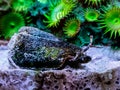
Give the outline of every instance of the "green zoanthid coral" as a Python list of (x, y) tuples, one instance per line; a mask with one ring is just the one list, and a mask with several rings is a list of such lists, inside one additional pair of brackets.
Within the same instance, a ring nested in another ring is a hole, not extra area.
[(47, 0), (36, 0), (39, 2), (43, 4), (45, 4), (49, 1)]
[(66, 34), (68, 38), (69, 37), (73, 37), (79, 32), (80, 28), (80, 21), (77, 19), (74, 18), (67, 20), (65, 24), (65, 27), (63, 27), (64, 34)]
[(101, 2), (105, 0), (84, 0), (85, 2), (83, 3), (87, 3), (89, 5), (97, 5), (95, 6), (101, 5)]
[(10, 13), (8, 14), (3, 16), (1, 20), (0, 21), (0, 30), (2, 34), (5, 38), (9, 38), (15, 33), (19, 30), (20, 27), (25, 26), (24, 18), (20, 15), (22, 14), (16, 13)]
[(64, 0), (60, 0), (57, 2), (52, 2), (52, 0), (50, 0), (50, 5), (51, 3), (50, 8), (50, 12), (49, 13), (44, 15), (45, 16), (47, 20), (44, 22), (48, 24), (47, 27), (57, 27), (58, 23), (59, 25), (60, 20), (67, 16), (72, 10), (75, 6), (76, 5), (76, 1), (70, 0), (68, 1)]
[(33, 0), (12, 0), (12, 3), (11, 3), (13, 10), (17, 11), (18, 12), (22, 12), (22, 11), (26, 12), (30, 6), (34, 3)]
[[(94, 36), (93, 44), (111, 45), (115, 43), (118, 46), (119, 41), (116, 39), (120, 38), (120, 1), (118, 0), (4, 0), (0, 1), (1, 9), (6, 9), (4, 10), (0, 10), (0, 17), (1, 15), (0, 22), (0, 28), (1, 38), (10, 38), (13, 34), (13, 33), (17, 32), (20, 27), (25, 25), (28, 26), (32, 26), (48, 32), (52, 33), (61, 38), (75, 44), (80, 46), (87, 45), (89, 41), (89, 36), (92, 35)], [(8, 5), (1, 2), (3, 2), (3, 1), (8, 2), (10, 2), (8, 8), (7, 6), (7, 10), (4, 6)], [(110, 42), (108, 42), (108, 37), (110, 40)]]
[(118, 7), (114, 7), (110, 8), (106, 10), (104, 10), (104, 14), (103, 12), (102, 17), (100, 21), (101, 27), (102, 28), (106, 28), (105, 33), (105, 34), (109, 32), (110, 32), (110, 38), (114, 37), (115, 38), (118, 36), (120, 36), (120, 8)]
[(84, 15), (86, 20), (90, 22), (92, 22), (98, 20), (99, 15), (100, 15), (98, 11), (95, 9), (89, 8), (88, 7), (85, 11)]

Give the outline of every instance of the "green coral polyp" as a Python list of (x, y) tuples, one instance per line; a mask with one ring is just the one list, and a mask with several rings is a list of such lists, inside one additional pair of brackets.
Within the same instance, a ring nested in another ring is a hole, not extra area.
[(87, 10), (86, 8), (85, 15), (85, 19), (90, 22), (92, 22), (98, 20), (99, 14), (99, 12), (97, 10), (88, 8)]
[(51, 5), (50, 9), (50, 13), (44, 15), (47, 19), (48, 20), (44, 22), (49, 24), (46, 26), (48, 27), (56, 27), (59, 23), (61, 19), (62, 19), (70, 13), (75, 6), (76, 3), (71, 1), (72, 0), (70, 0), (69, 4), (64, 2), (63, 0), (59, 1), (56, 5), (53, 5), (55, 4)]
[(89, 5), (97, 5), (95, 6), (101, 5), (101, 2), (105, 0), (85, 0), (84, 4), (85, 3), (87, 3)]
[(104, 14), (102, 15), (102, 19), (100, 20), (101, 28), (106, 28), (105, 33), (105, 34), (109, 32), (110, 32), (110, 39), (112, 37), (117, 38), (115, 37), (120, 36), (120, 8), (118, 7), (113, 7), (107, 10), (104, 10)]
[(79, 32), (80, 28), (80, 21), (77, 19), (74, 18), (69, 20), (65, 23), (65, 27), (63, 29), (65, 35), (66, 33), (67, 37), (73, 37)]
[(11, 4), (13, 9), (16, 11), (20, 12), (23, 11), (27, 11), (29, 7), (33, 4), (33, 0), (12, 0), (12, 4)]
[(18, 31), (20, 27), (25, 26), (24, 18), (20, 15), (22, 14), (16, 13), (10, 13), (2, 17), (2, 19), (0, 21), (0, 31), (1, 31), (3, 36), (6, 38), (10, 38), (14, 33)]

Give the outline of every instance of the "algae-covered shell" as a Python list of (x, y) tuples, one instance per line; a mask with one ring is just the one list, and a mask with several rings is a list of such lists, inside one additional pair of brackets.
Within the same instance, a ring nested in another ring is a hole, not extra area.
[(53, 35), (49, 33), (44, 32), (35, 28), (28, 27), (24, 27), (22, 28), (21, 28), (18, 34), (14, 35), (10, 41), (9, 46), (10, 50), (9, 54), (12, 59), (18, 66), (23, 67), (39, 67), (37, 68), (44, 67), (56, 67), (60, 65), (61, 64), (65, 54), (67, 54), (71, 53), (71, 55), (75, 55), (75, 50), (81, 50), (81, 48), (79, 48), (73, 45), (66, 43), (63, 41), (57, 38)]
[[(65, 57), (69, 55), (74, 56), (75, 56), (77, 51), (81, 52), (82, 49), (73, 45), (63, 41), (57, 38), (53, 35), (32, 27), (22, 27), (19, 32), (19, 33), (14, 35), (11, 39), (9, 43), (10, 52), (9, 53), (10, 58), (16, 63), (14, 64), (16, 64), (21, 67), (33, 68), (50, 67), (56, 67), (60, 66), (60, 65), (63, 61)], [(81, 55), (83, 55), (82, 53)]]

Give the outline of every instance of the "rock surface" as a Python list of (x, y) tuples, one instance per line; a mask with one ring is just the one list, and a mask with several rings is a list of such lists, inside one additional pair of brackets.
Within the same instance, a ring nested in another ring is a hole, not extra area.
[[(67, 68), (60, 70), (49, 70), (45, 71), (24, 69), (19, 68), (15, 68), (12, 66), (11, 65), (8, 60), (8, 54), (9, 50), (7, 48), (3, 49), (3, 45), (2, 48), (0, 50), (0, 58), (1, 56), (0, 63), (0, 90), (120, 90), (120, 50), (116, 51), (114, 51), (109, 47), (102, 47), (96, 48), (98, 47), (91, 47), (87, 52), (86, 51), (87, 55), (91, 56), (92, 60), (86, 64), (82, 64), (86, 67), (83, 69), (79, 69)], [(13, 44), (16, 42), (12, 42)]]
[(8, 53), (9, 51), (7, 46), (1, 45), (0, 48), (0, 90), (34, 90), (35, 87), (36, 89), (35, 80), (34, 82), (35, 71), (22, 69), (14, 69), (10, 64), (8, 60)]
[(88, 55), (91, 55), (92, 59), (92, 61), (85, 65), (87, 67), (84, 69), (75, 69), (69, 68), (61, 70), (57, 70), (41, 71), (37, 71), (22, 69), (13, 69), (15, 68), (10, 69), (10, 65), (7, 58), (8, 52), (10, 50), (0, 50), (0, 55), (1, 59), (0, 64), (0, 90), (120, 90), (120, 61), (118, 61), (120, 51), (118, 51), (116, 52), (111, 50), (110, 47), (103, 47), (99, 48), (91, 47), (87, 52)]

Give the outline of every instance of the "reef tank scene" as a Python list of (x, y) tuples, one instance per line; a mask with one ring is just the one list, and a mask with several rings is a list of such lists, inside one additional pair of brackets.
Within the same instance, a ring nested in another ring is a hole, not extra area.
[(120, 0), (0, 0), (0, 90), (120, 90)]

